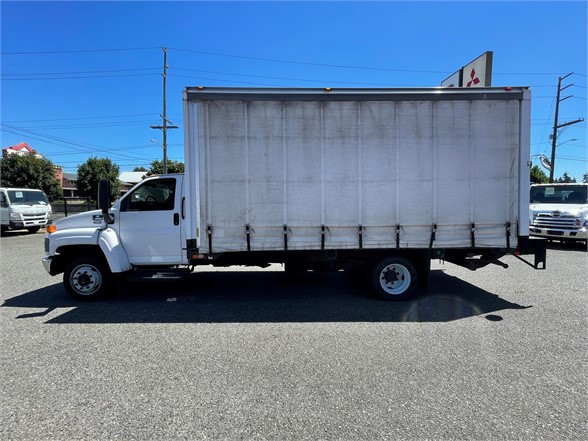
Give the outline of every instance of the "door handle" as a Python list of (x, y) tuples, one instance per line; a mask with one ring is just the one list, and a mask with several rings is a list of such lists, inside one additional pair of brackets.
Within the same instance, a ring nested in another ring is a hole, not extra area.
[(174, 225), (178, 226), (180, 222), (180, 218), (179, 213), (174, 213), (173, 217), (174, 223)]

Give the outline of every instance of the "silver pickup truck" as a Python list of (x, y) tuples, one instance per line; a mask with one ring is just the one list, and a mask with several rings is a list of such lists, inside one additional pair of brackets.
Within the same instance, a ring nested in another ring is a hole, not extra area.
[(532, 185), (530, 191), (530, 209), (529, 218), (530, 222), (529, 231), (530, 235), (565, 241), (588, 241), (588, 183), (574, 183), (572, 184), (540, 184)]

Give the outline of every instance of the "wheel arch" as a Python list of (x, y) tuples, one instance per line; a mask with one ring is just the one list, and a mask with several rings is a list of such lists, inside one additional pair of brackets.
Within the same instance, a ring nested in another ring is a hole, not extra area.
[(56, 275), (64, 272), (68, 264), (74, 259), (81, 256), (90, 256), (102, 259), (106, 262), (107, 261), (100, 247), (96, 245), (64, 245), (56, 249), (57, 252), (52, 261), (51, 270), (52, 275)]
[(116, 232), (112, 229), (109, 228), (102, 231), (98, 239), (98, 244), (109, 266), (112, 273), (119, 273), (127, 271), (132, 268), (127, 254), (122, 245)]

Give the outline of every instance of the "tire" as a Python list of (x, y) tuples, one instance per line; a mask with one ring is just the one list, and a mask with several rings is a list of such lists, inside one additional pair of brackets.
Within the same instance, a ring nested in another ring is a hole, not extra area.
[(285, 263), (285, 265), (284, 270), (286, 274), (291, 275), (297, 275), (306, 274), (307, 272), (307, 268), (302, 262), (290, 261), (289, 261)]
[(405, 258), (397, 257), (390, 257), (381, 261), (374, 266), (371, 273), (371, 284), (375, 294), (379, 297), (385, 300), (404, 300), (410, 297), (414, 294), (417, 284), (417, 271), (413, 263)]
[(27, 228), (27, 230), (32, 234), (37, 233), (40, 229), (40, 227), (38, 226), (34, 227)]
[(91, 256), (73, 259), (67, 266), (64, 272), (63, 281), (66, 290), (74, 299), (85, 301), (96, 300), (101, 299), (114, 292), (113, 280), (113, 276), (107, 264), (101, 259)]

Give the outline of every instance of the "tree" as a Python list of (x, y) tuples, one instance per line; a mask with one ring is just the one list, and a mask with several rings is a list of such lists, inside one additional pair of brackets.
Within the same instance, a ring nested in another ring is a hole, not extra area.
[(77, 186), (80, 196), (89, 197), (93, 200), (97, 200), (97, 196), (98, 184), (100, 180), (108, 180), (110, 183), (110, 195), (112, 200), (117, 199), (120, 195), (119, 165), (114, 164), (109, 158), (104, 158), (90, 157), (85, 163), (81, 164), (78, 168)]
[(564, 172), (562, 176), (559, 178), (555, 180), (555, 182), (560, 183), (576, 183), (576, 179), (572, 177), (569, 176), (567, 172)]
[(33, 154), (18, 155), (16, 154), (10, 154), (0, 158), (0, 164), (1, 186), (8, 187), (40, 189), (52, 199), (59, 198), (63, 195), (61, 184), (56, 176), (54, 164), (46, 158), (40, 158)]
[[(167, 173), (184, 173), (184, 163), (178, 161), (168, 160), (167, 163)], [(151, 164), (148, 174), (149, 175), (159, 174), (163, 174), (163, 161), (159, 160), (154, 160)]]
[(141, 166), (139, 167), (135, 167), (133, 170), (133, 172), (146, 172), (148, 171), (145, 167)]
[(535, 184), (547, 183), (549, 182), (549, 178), (538, 165), (534, 165), (531, 169), (530, 176), (530, 181)]
[(582, 182), (584, 183), (588, 183), (588, 173), (586, 173), (583, 175), (583, 179)]

